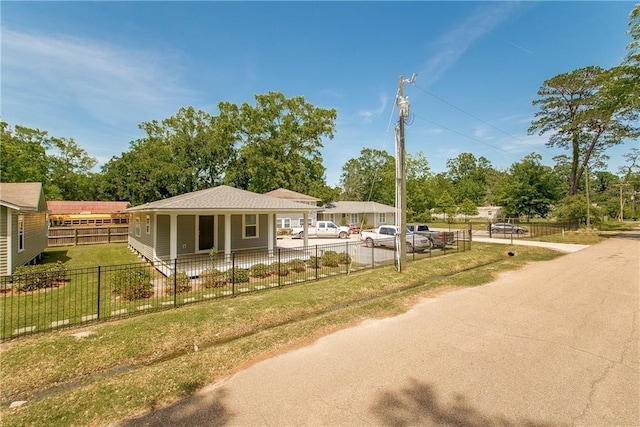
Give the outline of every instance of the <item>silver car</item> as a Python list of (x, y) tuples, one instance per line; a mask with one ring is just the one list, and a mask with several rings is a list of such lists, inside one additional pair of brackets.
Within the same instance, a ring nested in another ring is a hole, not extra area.
[(510, 223), (496, 223), (491, 225), (490, 226), (489, 231), (493, 233), (510, 234), (523, 234), (527, 232), (527, 229)]

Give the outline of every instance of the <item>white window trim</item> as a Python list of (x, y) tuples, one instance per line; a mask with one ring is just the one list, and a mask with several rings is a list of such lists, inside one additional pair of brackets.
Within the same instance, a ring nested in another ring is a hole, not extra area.
[(145, 222), (146, 235), (151, 233), (151, 222), (150, 215), (146, 215)]
[(25, 232), (24, 219), (24, 215), (20, 214), (18, 216), (18, 220), (17, 224), (18, 228), (18, 237), (17, 235), (18, 243), (18, 252), (23, 252), (25, 249)]
[(135, 218), (134, 227), (134, 233), (136, 237), (140, 237), (141, 235), (141, 222), (139, 217), (137, 217)]
[(386, 223), (386, 213), (380, 212), (379, 215), (379, 223), (383, 224)]
[[(257, 214), (243, 214), (242, 217), (242, 238), (245, 239), (258, 239), (259, 237), (259, 215)], [(247, 231), (247, 227), (255, 227), (256, 231), (254, 236), (247, 236), (246, 231)], [(251, 216), (250, 215), (255, 217), (255, 224), (247, 224), (247, 216)]]

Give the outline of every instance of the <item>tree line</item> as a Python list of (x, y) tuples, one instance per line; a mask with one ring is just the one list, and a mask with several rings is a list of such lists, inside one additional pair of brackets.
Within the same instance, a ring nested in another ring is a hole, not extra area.
[[(128, 150), (111, 158), (97, 173), (93, 169), (98, 162), (71, 138), (50, 136), (46, 131), (0, 122), (1, 149), (0, 182), (42, 182), (48, 200), (126, 200), (136, 205), (222, 184), (261, 193), (282, 187), (319, 198), (324, 202), (339, 200), (368, 200), (393, 205), (395, 197), (395, 159), (385, 151), (367, 148), (344, 164), (339, 186), (328, 186), (321, 151), (323, 141), (334, 137), (336, 109), (315, 107), (300, 96), (289, 98), (278, 92), (255, 95), (255, 104), (219, 102), (217, 115), (190, 107), (181, 108), (171, 117), (139, 124), (145, 136), (131, 142)], [(631, 37), (626, 56), (619, 65), (606, 70), (596, 66), (589, 66), (556, 76), (543, 82), (532, 105), (540, 107), (528, 132), (548, 136), (547, 146), (563, 148), (569, 154), (556, 157), (554, 167), (543, 165), (539, 154), (531, 153), (505, 170), (495, 169), (488, 159), (465, 152), (447, 162), (447, 172), (433, 174), (424, 153), (409, 154), (407, 158), (407, 205), (410, 220), (428, 220), (432, 209), (445, 214), (473, 215), (477, 206), (500, 205), (508, 216), (547, 216), (552, 212), (559, 217), (586, 218), (587, 199), (600, 207), (599, 216), (617, 216), (626, 209), (625, 217), (636, 216), (635, 205), (640, 189), (640, 150), (634, 148), (625, 155), (625, 166), (615, 174), (607, 171), (607, 149), (639, 135), (638, 121), (640, 93), (640, 5), (636, 5), (630, 15), (628, 32)]]

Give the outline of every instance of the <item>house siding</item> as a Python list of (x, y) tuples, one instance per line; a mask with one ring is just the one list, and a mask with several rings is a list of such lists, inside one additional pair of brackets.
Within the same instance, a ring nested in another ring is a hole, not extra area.
[(191, 254), (195, 253), (195, 215), (177, 215), (177, 254), (180, 255)]
[(12, 226), (13, 230), (12, 235), (17, 237), (11, 242), (15, 250), (12, 262), (13, 267), (24, 265), (39, 257), (47, 245), (47, 233), (46, 214), (42, 212), (22, 212), (21, 215), (24, 215), (24, 250), (18, 253), (18, 223), (17, 219), (19, 214), (12, 215), (16, 218), (12, 222)]
[(232, 250), (242, 250), (260, 248), (266, 247), (268, 243), (268, 214), (260, 214), (258, 217), (258, 238), (243, 239), (242, 220), (243, 215), (231, 215), (231, 229), (232, 235), (231, 239), (233, 245)]
[[(135, 214), (131, 216), (131, 221), (129, 224), (129, 245), (144, 257), (150, 260), (154, 260), (153, 253), (153, 234), (146, 235), (145, 222), (146, 214)], [(136, 219), (140, 219), (140, 236), (136, 236)], [(152, 217), (152, 224), (153, 222), (153, 214)], [(153, 223), (152, 225), (152, 231), (153, 229)]]
[(7, 230), (8, 212), (8, 208), (4, 206), (0, 206), (0, 275), (5, 275), (9, 274), (8, 263), (9, 258), (8, 253), (8, 239)]
[(170, 256), (170, 215), (157, 215), (156, 240), (156, 255), (160, 257)]

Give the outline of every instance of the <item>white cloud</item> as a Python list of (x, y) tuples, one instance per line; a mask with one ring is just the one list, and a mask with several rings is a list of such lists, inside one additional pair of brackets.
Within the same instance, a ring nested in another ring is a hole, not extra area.
[(130, 121), (132, 116), (139, 116), (141, 112), (151, 113), (179, 99), (185, 99), (189, 92), (179, 84), (174, 63), (180, 62), (172, 58), (151, 52), (130, 50), (92, 40), (74, 37), (45, 35), (13, 31), (3, 27), (2, 32), (2, 57), (3, 101), (4, 107), (14, 110), (30, 110), (31, 114), (38, 114), (37, 107), (43, 115), (50, 114), (86, 116), (105, 125), (114, 125), (120, 122)]
[(499, 24), (509, 17), (510, 13), (517, 7), (517, 3), (509, 2), (492, 2), (487, 4), (482, 4), (474, 14), (438, 39), (435, 44), (436, 51), (425, 64), (420, 74), (427, 77), (427, 86), (439, 80), (464, 54), (472, 45), (478, 39), (495, 28)]
[(373, 121), (373, 119), (378, 118), (385, 111), (387, 104), (388, 100), (388, 96), (384, 94), (380, 94), (379, 99), (379, 105), (376, 109), (370, 110), (361, 110), (358, 112), (358, 116), (363, 119), (365, 123), (369, 123)]

